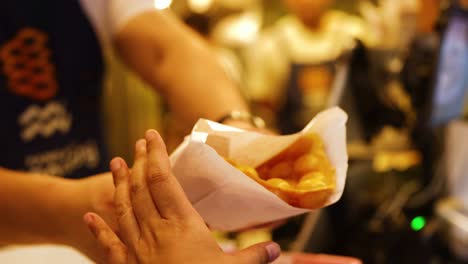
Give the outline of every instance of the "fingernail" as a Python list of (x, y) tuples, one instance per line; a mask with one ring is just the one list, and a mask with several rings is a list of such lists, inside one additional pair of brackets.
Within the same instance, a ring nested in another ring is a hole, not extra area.
[(145, 136), (148, 141), (150, 140), (154, 140), (157, 136), (157, 132), (153, 129), (151, 129), (147, 131), (146, 132)]
[(265, 248), (267, 252), (269, 260), (269, 262), (271, 262), (278, 258), (281, 252), (281, 249), (278, 244), (272, 242), (266, 245)]
[(92, 214), (88, 213), (86, 215), (85, 213), (84, 219), (88, 227), (95, 236), (97, 235), (97, 231), (94, 225), (94, 216)]
[(93, 219), (92, 215), (88, 213), (89, 214), (85, 214), (84, 219), (85, 221), (88, 225), (92, 223)]
[(121, 167), (121, 165), (120, 160), (116, 159), (113, 159), (111, 162), (110, 166), (111, 170), (111, 171), (115, 172), (118, 171)]
[(146, 147), (146, 141), (145, 139), (141, 139), (137, 141), (136, 145), (137, 149), (145, 149)]

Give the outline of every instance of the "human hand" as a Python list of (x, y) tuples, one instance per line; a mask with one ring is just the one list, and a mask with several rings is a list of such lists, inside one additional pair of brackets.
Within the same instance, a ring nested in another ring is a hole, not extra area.
[(115, 197), (116, 215), (120, 230), (119, 237), (99, 215), (92, 213), (88, 213), (84, 216), (84, 220), (101, 245), (108, 254), (108, 262), (112, 264), (129, 263), (163, 263), (167, 264), (178, 263), (228, 263), (232, 264), (249, 263), (269, 263), (278, 257), (280, 253), (279, 246), (272, 242), (261, 243), (234, 254), (226, 254), (220, 249), (203, 220), (191, 205), (178, 182), (171, 172), (170, 165), (164, 143), (156, 131), (151, 130), (146, 133), (146, 140), (139, 140), (135, 147), (135, 159), (131, 173), (125, 161), (120, 158), (116, 158), (110, 163), (116, 188)]
[(113, 202), (114, 198), (114, 186), (112, 182), (112, 174), (109, 172), (74, 181), (70, 184), (72, 188), (68, 190), (71, 202), (64, 215), (63, 223), (65, 232), (65, 243), (75, 248), (90, 258), (90, 259), (99, 263), (106, 259), (106, 253), (99, 245), (94, 237), (90, 234), (86, 225), (81, 221), (83, 214), (90, 211), (96, 212), (103, 217), (112, 229), (117, 231), (118, 226), (116, 221)]

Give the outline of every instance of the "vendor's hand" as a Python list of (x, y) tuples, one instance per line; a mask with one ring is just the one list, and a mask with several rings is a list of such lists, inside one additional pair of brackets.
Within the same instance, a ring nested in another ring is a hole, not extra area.
[[(251, 131), (267, 135), (277, 135), (277, 132), (276, 132), (265, 127), (260, 128), (255, 126), (250, 122), (248, 122), (240, 120), (226, 120), (223, 124), (235, 127), (249, 131)], [(236, 232), (240, 232), (249, 231), (257, 229), (265, 229), (263, 228), (271, 229), (275, 229), (285, 224), (288, 221), (285, 219), (281, 219), (283, 220), (278, 220), (273, 222), (252, 226), (240, 229), (241, 230), (235, 230)]]
[(192, 263), (202, 263), (206, 264), (215, 263), (269, 263), (278, 257), (280, 253), (279, 245), (269, 242), (256, 245), (235, 254), (226, 254), (220, 249), (203, 220), (191, 205), (181, 187), (171, 172), (169, 160), (165, 148), (164, 142), (156, 131), (152, 130), (146, 133), (146, 140), (139, 140), (136, 145), (135, 152), (135, 160), (131, 174), (125, 162), (119, 157), (110, 162), (116, 188), (115, 199), (116, 213), (120, 231), (120, 239), (116, 234), (101, 217), (93, 213), (86, 214), (84, 218), (92, 232), (108, 254), (108, 263), (163, 263), (167, 264)]
[(275, 135), (278, 133), (265, 127), (257, 127), (255, 126), (250, 122), (239, 120), (226, 120), (223, 124), (230, 126), (236, 127), (244, 130), (257, 132), (262, 134), (271, 135)]

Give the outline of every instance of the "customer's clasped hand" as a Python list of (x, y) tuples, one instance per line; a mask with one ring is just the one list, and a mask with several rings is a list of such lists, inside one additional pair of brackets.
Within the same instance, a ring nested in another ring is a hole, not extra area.
[(191, 205), (177, 180), (171, 172), (170, 164), (164, 143), (159, 134), (154, 130), (148, 130), (144, 139), (139, 140), (135, 147), (135, 160), (131, 171), (123, 159), (117, 157), (111, 161), (111, 168), (116, 189), (114, 199), (119, 230), (118, 235), (113, 231), (101, 217), (94, 213), (87, 213), (84, 217), (85, 221), (101, 245), (107, 251), (108, 263), (112, 264), (133, 263), (160, 263), (171, 264), (190, 263), (217, 264), (222, 263), (235, 264), (248, 263), (259, 264), (272, 262), (280, 255), (280, 248), (276, 243), (270, 242), (258, 244), (234, 254), (224, 253), (217, 244), (203, 220)]

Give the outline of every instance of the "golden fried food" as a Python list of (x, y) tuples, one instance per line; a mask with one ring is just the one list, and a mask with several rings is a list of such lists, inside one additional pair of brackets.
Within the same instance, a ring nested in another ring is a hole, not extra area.
[(289, 147), (282, 152), (256, 168), (239, 164), (229, 161), (231, 164), (288, 203), (293, 206), (303, 208), (314, 209), (323, 207), (328, 199), (333, 194), (335, 187), (335, 170), (328, 159), (321, 139), (316, 133), (309, 133), (300, 138)]

